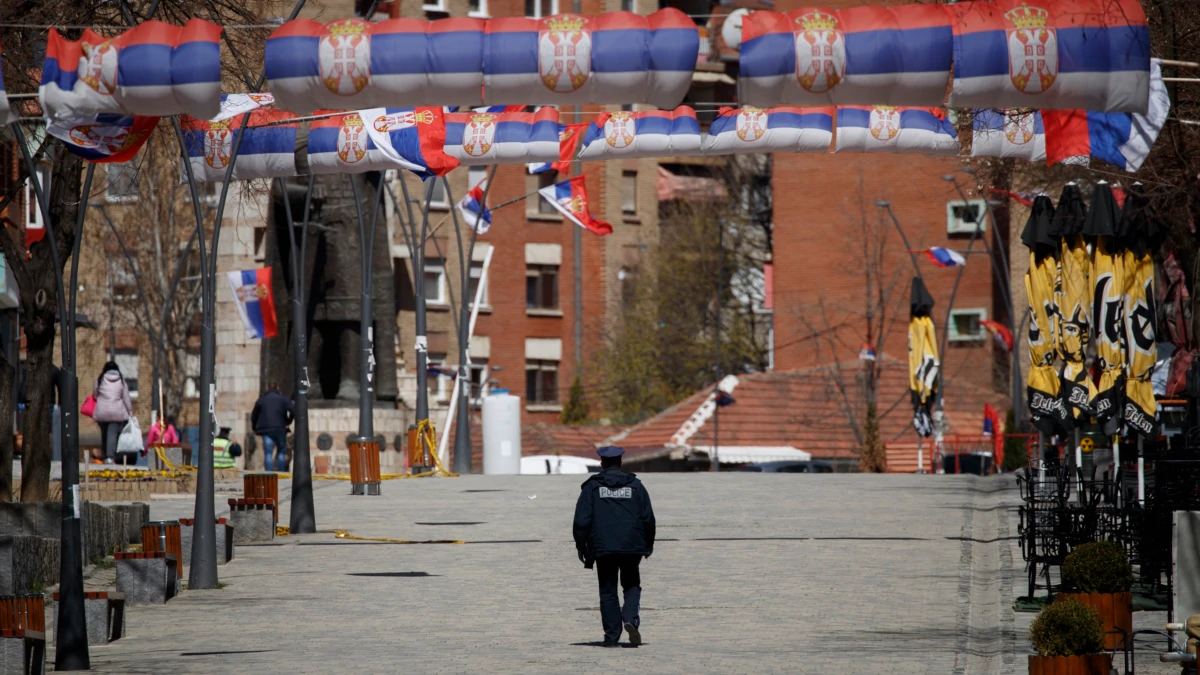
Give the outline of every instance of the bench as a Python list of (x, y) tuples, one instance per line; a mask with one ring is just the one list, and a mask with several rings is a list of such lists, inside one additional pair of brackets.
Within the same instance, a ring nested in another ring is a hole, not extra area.
[(266, 498), (244, 498), (242, 499), (229, 499), (230, 516), (233, 526), (235, 543), (241, 543), (261, 541), (272, 541), (275, 535), (276, 511), (276, 503), (274, 499)]
[(9, 673), (41, 674), (45, 672), (46, 639), (45, 634), (45, 609), (44, 596), (37, 594), (0, 596), (0, 672)]
[[(234, 558), (234, 527), (224, 518), (219, 518), (216, 522), (215, 532), (216, 536), (217, 564), (222, 566)], [(194, 531), (194, 519), (186, 518), (179, 519), (180, 527), (183, 560), (185, 565), (190, 565), (192, 542)]]
[(176, 571), (179, 578), (183, 576), (184, 567), (180, 527), (180, 521), (152, 521), (144, 524), (141, 529), (142, 550), (148, 552), (161, 551), (175, 555), (178, 563)]
[[(243, 475), (244, 499), (270, 499), (275, 504), (279, 504), (278, 473), (247, 473)], [(276, 509), (275, 513), (276, 523), (278, 522), (278, 514)]]
[[(112, 591), (89, 591), (84, 594), (85, 619), (89, 645), (103, 645), (125, 636), (125, 597), (123, 593)], [(55, 592), (52, 597), (57, 603), (60, 594)], [(56, 626), (58, 607), (56, 603), (54, 620)]]
[(164, 604), (179, 593), (180, 579), (177, 571), (178, 559), (175, 554), (162, 551), (132, 551), (115, 553), (113, 557), (116, 563), (117, 575), (116, 582), (117, 590), (124, 595), (127, 604), (131, 606), (151, 604)]

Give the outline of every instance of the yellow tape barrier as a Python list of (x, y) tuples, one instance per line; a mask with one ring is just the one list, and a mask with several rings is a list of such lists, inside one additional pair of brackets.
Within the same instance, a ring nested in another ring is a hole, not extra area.
[(155, 445), (157, 446), (153, 446), (156, 454), (159, 459), (163, 464), (171, 469), (179, 471), (185, 470), (190, 471), (197, 471), (196, 467), (188, 466), (178, 466), (171, 462), (166, 458), (163, 446)]
[(352, 535), (347, 530), (333, 530), (335, 538), (340, 539), (367, 541), (375, 541), (400, 544), (465, 544), (466, 542), (462, 540), (407, 540), (377, 537), (364, 537)]

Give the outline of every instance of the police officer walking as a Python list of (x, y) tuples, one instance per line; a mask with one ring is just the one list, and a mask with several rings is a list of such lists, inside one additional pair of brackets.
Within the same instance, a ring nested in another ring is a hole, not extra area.
[[(641, 593), (639, 566), (642, 558), (649, 558), (653, 552), (656, 524), (648, 492), (634, 474), (621, 469), (622, 447), (606, 446), (597, 450), (601, 460), (601, 471), (583, 482), (575, 513), (573, 531), (580, 561), (590, 570), (594, 563), (598, 573), (601, 616), (604, 633), (604, 647), (617, 647), (623, 624), (631, 645), (636, 647), (641, 644), (639, 608)], [(617, 592), (618, 578), (624, 591), (624, 608), (620, 603)]]

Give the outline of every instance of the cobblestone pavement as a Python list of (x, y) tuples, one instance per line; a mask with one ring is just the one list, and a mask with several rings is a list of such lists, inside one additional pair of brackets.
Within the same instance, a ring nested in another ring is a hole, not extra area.
[[(740, 474), (644, 474), (658, 517), (660, 543), (653, 558), (643, 563), (643, 647), (635, 649), (602, 650), (595, 576), (577, 563), (569, 527), (581, 477), (520, 476), (386, 481), (382, 497), (351, 497), (346, 482), (316, 482), (318, 534), (280, 538), (271, 544), (240, 546), (232, 563), (219, 569), (224, 589), (186, 592), (165, 606), (130, 608), (127, 638), (90, 651), (95, 671), (124, 673), (287, 673), (406, 672), (576, 673), (611, 669), (650, 673), (1024, 673), (1025, 629), (1009, 610), (1021, 560), (1015, 544), (1017, 494), (1011, 477)], [(419, 540), (464, 540), (465, 544), (401, 544), (334, 539), (332, 529), (346, 529), (356, 536)], [(157, 519), (191, 515), (191, 501), (155, 500), (151, 516)]]

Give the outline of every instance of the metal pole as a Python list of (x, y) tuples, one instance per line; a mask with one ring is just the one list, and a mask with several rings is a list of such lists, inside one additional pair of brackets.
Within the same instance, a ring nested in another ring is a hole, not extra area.
[[(292, 264), (291, 282), (293, 369), (293, 390), (295, 430), (289, 531), (295, 534), (315, 533), (315, 508), (313, 499), (309, 439), (307, 394), (308, 390), (306, 343), (307, 339), (304, 267), (307, 261), (298, 251), (289, 193), (284, 178), (278, 178), (277, 182), (283, 196)], [(316, 176), (310, 172), (305, 198), (301, 237), (302, 243), (307, 236), (312, 190)]]
[[(483, 292), (493, 255), (495, 251), (494, 247), (488, 247), (481, 269), (480, 283), (476, 290), (474, 298), (475, 304), (471, 309), (467, 332), (468, 338), (468, 347), (470, 340), (473, 336)], [(449, 417), (457, 419), (455, 416), (460, 397), (469, 405), (469, 397), (464, 398), (459, 396), (461, 390), (460, 382), (456, 379), (448, 413)], [(445, 429), (439, 442), (438, 453), (444, 465), (447, 461), (448, 429)], [(457, 453), (455, 472), (462, 473), (457, 466)], [(468, 462), (466, 471), (470, 472), (470, 466)], [(468, 362), (470, 357), (468, 348), (467, 356)], [(464, 406), (463, 411), (468, 410)], [(463, 412), (464, 416), (468, 412)]]
[[(78, 381), (75, 367), (73, 338), (75, 329), (74, 317), (68, 314), (68, 305), (62, 277), (62, 266), (49, 209), (49, 197), (38, 175), (21, 126), (15, 123), (12, 128), (41, 212), (54, 271), (56, 300), (62, 337), (63, 375), (60, 387), (62, 417), (62, 523), (60, 529), (60, 608), (56, 630), (55, 670), (90, 670), (84, 602), (81, 533), (78, 494), (79, 473), (78, 456)], [(95, 165), (89, 163), (80, 197), (74, 244), (77, 252)], [(78, 253), (73, 259), (72, 279), (77, 280)], [(77, 287), (72, 287), (72, 307)]]
[[(416, 418), (419, 422), (428, 420), (429, 414), (427, 382), (428, 382), (427, 325), (424, 271), (425, 267), (424, 254), (424, 246), (428, 231), (428, 216), (434, 183), (431, 179), (425, 186), (425, 195), (422, 213), (421, 235), (417, 242), (419, 251), (413, 251), (415, 283), (415, 326), (417, 381), (417, 397)], [(402, 187), (406, 184), (402, 180)]]
[[(573, 275), (574, 309), (575, 369), (576, 377), (583, 378), (583, 313), (584, 309), (582, 295), (582, 228), (572, 227), (573, 239)], [(575, 174), (577, 167), (582, 174), (582, 167), (580, 162), (574, 161), (569, 166), (568, 177)], [(575, 14), (582, 14), (582, 0), (574, 0), (573, 5)], [(579, 123), (581, 119), (581, 106), (575, 105), (575, 123)]]
[(1138, 437), (1137, 478), (1137, 497), (1139, 505), (1144, 507), (1145, 501), (1145, 471), (1144, 448), (1144, 438), (1139, 434)]
[(719, 446), (720, 392), (720, 386), (722, 375), (720, 342), (721, 312), (724, 268), (723, 263), (723, 234), (724, 224), (719, 216), (717, 220), (718, 234), (718, 246), (716, 252), (718, 262), (717, 289), (715, 300), (714, 343), (715, 358), (714, 369), (715, 380), (714, 389), (714, 407), (713, 411), (714, 433), (712, 452), (710, 459), (710, 470), (714, 472), (720, 472)]
[[(946, 351), (951, 323), (951, 314), (959, 285), (965, 269), (965, 265), (958, 268), (946, 309), (944, 327), (939, 352), (940, 357), (944, 363), (946, 359)], [(976, 222), (967, 246), (966, 253), (969, 255), (981, 231), (980, 224)], [(944, 396), (944, 375), (945, 367), (938, 370), (938, 401), (940, 406)]]
[[(459, 340), (459, 375), (456, 382), (457, 406), (454, 465), (454, 472), (461, 474), (471, 473), (472, 446), (469, 411), (470, 407), (470, 370), (469, 343), (472, 337), (474, 320), (477, 314), (480, 297), (485, 281), (482, 274), (472, 306), (467, 302), (474, 251), (479, 233), (478, 221), (473, 228), (467, 254), (464, 258), (461, 233), (456, 208), (451, 207), (458, 243), (461, 270)], [(494, 164), (488, 172), (482, 198), (481, 208), (486, 209), (487, 197), (491, 187), (496, 169)], [(454, 204), (449, 185), (446, 181), (447, 203)]]
[(354, 175), (347, 175), (348, 179), (351, 183), (358, 223), (360, 249), (362, 257), (360, 261), (361, 272), (360, 283), (360, 314), (359, 415), (358, 436), (365, 441), (373, 439), (373, 401), (374, 397), (373, 378), (373, 351), (372, 347), (373, 329), (372, 274), (373, 250), (372, 246), (384, 181), (381, 174), (372, 207), (370, 234), (368, 233), (361, 206), (360, 192)]
[[(193, 453), (198, 468), (191, 564), (189, 574), (189, 588), (214, 588), (217, 580), (215, 534), (215, 516), (212, 449), (215, 387), (213, 383), (215, 352), (212, 330), (212, 305), (210, 291), (215, 285), (215, 281), (207, 271), (209, 258), (203, 230), (204, 221), (193, 171), (178, 117), (172, 119), (181, 150), (181, 156), (193, 206), (199, 243), (202, 317), (199, 389), (200, 404), (199, 435), (198, 444)], [(216, 258), (215, 240), (211, 257)], [(217, 218), (218, 228), (221, 216), (219, 211)], [(222, 192), (222, 206), (226, 195)]]

